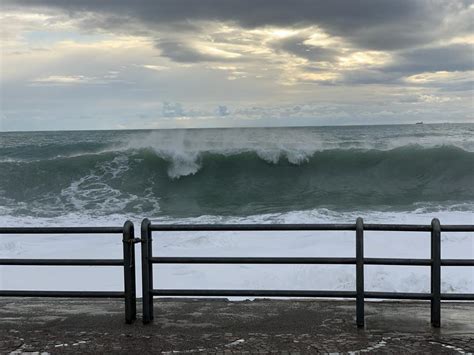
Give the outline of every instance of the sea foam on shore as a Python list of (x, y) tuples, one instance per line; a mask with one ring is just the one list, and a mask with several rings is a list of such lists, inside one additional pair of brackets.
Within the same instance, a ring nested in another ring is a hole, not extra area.
[[(154, 254), (162, 256), (305, 256), (309, 257), (328, 256), (353, 257), (355, 253), (355, 232), (305, 232), (154, 232)], [(355, 290), (355, 268), (349, 265), (155, 265), (155, 288), (308, 289)], [(88, 290), (120, 290), (123, 286), (123, 277), (121, 267), (49, 267), (3, 266), (0, 273), (0, 283), (3, 289)], [(122, 253), (121, 235), (82, 236), (78, 235), (54, 236), (33, 235), (9, 237), (5, 235), (0, 237), (0, 258), (120, 258)], [(365, 256), (370, 257), (430, 258), (430, 234), (426, 232), (366, 232), (365, 243)], [(430, 292), (430, 273), (428, 267), (384, 266), (366, 266), (366, 290), (378, 291)], [(240, 217), (220, 217), (206, 216), (184, 219), (157, 218), (156, 223), (329, 223), (335, 222), (353, 223), (358, 214), (351, 213), (341, 214), (328, 211), (296, 211), (288, 213)], [(472, 223), (472, 214), (468, 212), (439, 212), (393, 213), (368, 212), (361, 214), (367, 223), (410, 223), (429, 224), (432, 217), (437, 217), (445, 224), (461, 224)], [(121, 225), (126, 217), (117, 215), (104, 218), (96, 218), (73, 215), (57, 219), (18, 218), (0, 221), (13, 226), (102, 225)], [(469, 267), (442, 267), (442, 292), (474, 292), (474, 271)], [(442, 233), (442, 258), (474, 258), (474, 237), (468, 233)], [(137, 267), (138, 291), (140, 295), (140, 268)], [(137, 231), (141, 220), (134, 220)], [(137, 247), (137, 260), (141, 252)]]

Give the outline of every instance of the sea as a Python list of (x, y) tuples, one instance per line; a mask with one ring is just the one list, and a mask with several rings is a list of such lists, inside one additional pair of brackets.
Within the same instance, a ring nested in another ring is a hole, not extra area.
[[(138, 232), (140, 221), (146, 217), (158, 223), (352, 223), (360, 216), (368, 223), (411, 223), (430, 224), (432, 218), (439, 218), (442, 224), (474, 224), (474, 124), (418, 124), (410, 125), (204, 129), (86, 131), (0, 132), (0, 226), (99, 226), (122, 225), (127, 218), (133, 221)], [(355, 256), (354, 232), (305, 232), (177, 232), (155, 233), (154, 254), (171, 256)], [(204, 288), (321, 289), (350, 290), (355, 288), (354, 265), (158, 265), (155, 272), (155, 288)], [(56, 267), (0, 266), (0, 289), (119, 290), (122, 286), (122, 272), (113, 267)], [(13, 236), (3, 235), (0, 239), (0, 258), (115, 258), (121, 256), (121, 239), (116, 236), (40, 235)], [(366, 232), (365, 252), (367, 257), (430, 257), (429, 233)], [(366, 266), (366, 289), (376, 291), (429, 291), (429, 268), (401, 266)], [(442, 258), (474, 258), (474, 236), (469, 233), (444, 233), (442, 237)], [(474, 292), (474, 269), (467, 267), (444, 267), (442, 273), (442, 292)]]

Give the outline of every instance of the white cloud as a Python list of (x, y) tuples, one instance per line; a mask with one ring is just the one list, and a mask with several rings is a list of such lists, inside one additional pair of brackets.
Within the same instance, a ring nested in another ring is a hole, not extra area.
[(451, 81), (469, 80), (474, 77), (474, 71), (462, 72), (456, 71), (452, 72), (444, 71), (439, 71), (437, 72), (426, 72), (418, 74), (412, 75), (406, 78), (407, 82), (415, 84), (419, 84), (436, 83), (434, 82), (440, 83), (448, 81), (453, 82)]
[(143, 68), (149, 69), (155, 71), (161, 71), (169, 69), (169, 68), (165, 66), (157, 65), (145, 64), (147, 65), (142, 65)]
[(34, 84), (49, 85), (76, 85), (81, 84), (96, 83), (98, 82), (96, 78), (89, 77), (81, 75), (70, 76), (52, 75), (51, 76), (43, 77), (35, 79), (31, 82)]

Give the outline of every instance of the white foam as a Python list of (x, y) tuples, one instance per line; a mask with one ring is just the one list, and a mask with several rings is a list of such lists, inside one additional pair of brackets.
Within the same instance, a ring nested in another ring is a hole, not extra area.
[(277, 164), (281, 159), (285, 159), (292, 164), (299, 165), (308, 161), (309, 157), (318, 152), (336, 149), (389, 150), (414, 145), (425, 148), (431, 148), (452, 145), (468, 151), (474, 151), (474, 144), (471, 136), (468, 140), (457, 131), (443, 131), (441, 136), (435, 127), (427, 127), (433, 131), (418, 134), (408, 129), (400, 133), (392, 128), (383, 129), (379, 127), (377, 132), (367, 133), (359, 127), (338, 130), (300, 129), (287, 128), (283, 129), (262, 129), (250, 130), (246, 129), (188, 130), (160, 130), (151, 132), (147, 135), (139, 134), (131, 137), (125, 146), (121, 146), (118, 150), (131, 150), (148, 149), (153, 151), (159, 156), (171, 162), (168, 174), (172, 179), (194, 174), (202, 167), (199, 161), (204, 153), (228, 156), (251, 152), (256, 153), (259, 158), (271, 164)]
[[(350, 257), (355, 255), (354, 232), (304, 232), (200, 232), (186, 233), (180, 232), (154, 233), (154, 254), (164, 256), (333, 256)], [(351, 290), (355, 288), (355, 274), (353, 266), (324, 265), (317, 266), (287, 265), (155, 265), (155, 287), (159, 288), (316, 289)], [(1, 266), (0, 271), (0, 289), (10, 289), (119, 290), (122, 286), (122, 269), (110, 267), (37, 267)], [(121, 258), (121, 236), (39, 236), (0, 236), (0, 258)], [(326, 210), (315, 210), (242, 217), (204, 216), (185, 219), (155, 218), (155, 223), (307, 223), (354, 222), (357, 213), (342, 213)], [(430, 252), (429, 233), (366, 232), (365, 253), (367, 257), (391, 257), (428, 258)], [(423, 267), (366, 266), (366, 290), (429, 292), (429, 268)], [(430, 213), (392, 213), (370, 212), (361, 213), (365, 218), (365, 223), (412, 223), (429, 224), (433, 217), (437, 217), (445, 224), (474, 224), (473, 215), (469, 212), (439, 211)], [(95, 217), (72, 214), (58, 218), (23, 218), (0, 216), (0, 225), (20, 226), (55, 225), (83, 226), (88, 225), (121, 225), (127, 216), (115, 215), (104, 217)], [(442, 233), (442, 258), (474, 258), (474, 235), (467, 233)], [(474, 292), (474, 269), (466, 267), (443, 267), (442, 292)], [(140, 276), (138, 267), (137, 282), (140, 289)], [(140, 221), (134, 220), (138, 232)], [(136, 260), (140, 258), (139, 247)]]

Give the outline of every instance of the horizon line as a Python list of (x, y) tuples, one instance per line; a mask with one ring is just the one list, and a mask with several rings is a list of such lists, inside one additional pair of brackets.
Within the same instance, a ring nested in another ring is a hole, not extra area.
[(49, 129), (45, 130), (0, 130), (0, 133), (24, 133), (47, 132), (76, 132), (99, 131), (142, 131), (165, 130), (200, 130), (223, 129), (275, 129), (282, 128), (280, 129), (289, 128), (318, 128), (341, 127), (359, 127), (382, 126), (404, 126), (421, 125), (435, 125), (458, 124), (474, 124), (474, 122), (429, 122), (417, 121), (419, 122), (407, 123), (395, 123), (363, 124), (347, 124), (325, 125), (305, 125), (283, 126), (248, 126), (226, 127), (193, 127), (155, 128), (126, 128), (104, 129), (100, 128), (94, 129), (61, 129), (53, 130)]

